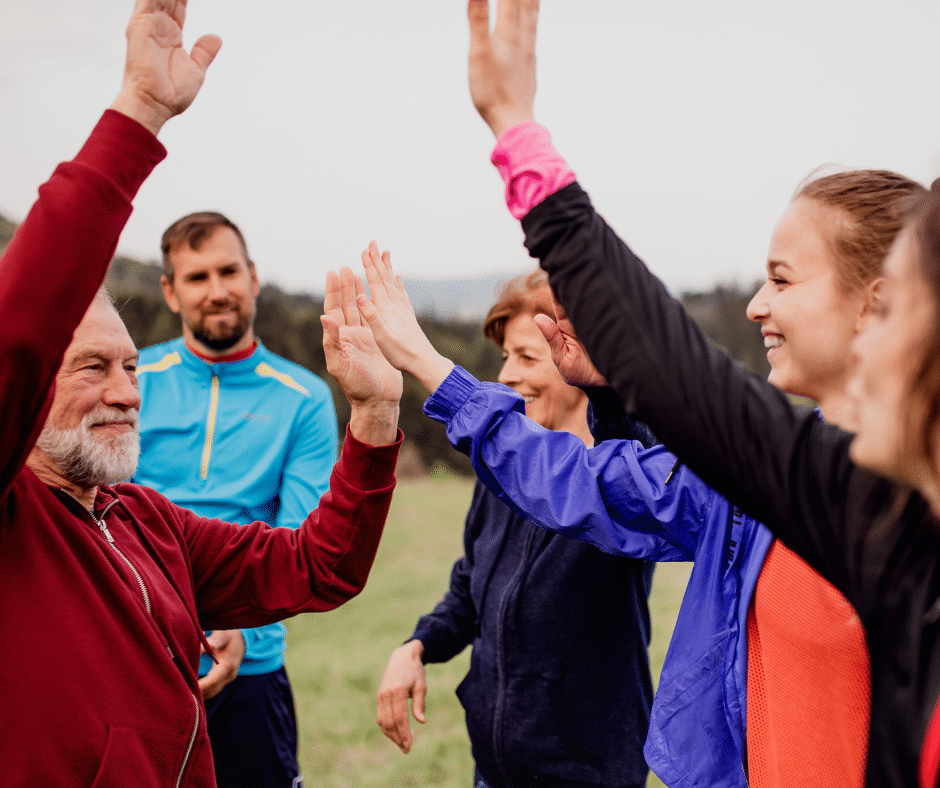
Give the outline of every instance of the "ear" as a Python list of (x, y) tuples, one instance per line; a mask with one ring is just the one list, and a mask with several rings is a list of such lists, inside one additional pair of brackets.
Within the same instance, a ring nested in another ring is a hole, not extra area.
[(865, 289), (865, 297), (861, 311), (856, 321), (855, 328), (856, 333), (861, 332), (870, 316), (875, 312), (880, 305), (883, 297), (884, 283), (884, 277), (878, 277), (869, 284)]
[(260, 296), (260, 284), (257, 276), (256, 267), (253, 261), (248, 261), (249, 268), (252, 282), (252, 293), (255, 300)]
[(180, 306), (174, 291), (172, 284), (166, 275), (162, 275), (160, 281), (160, 282), (166, 302), (172, 312), (176, 314), (180, 314)]

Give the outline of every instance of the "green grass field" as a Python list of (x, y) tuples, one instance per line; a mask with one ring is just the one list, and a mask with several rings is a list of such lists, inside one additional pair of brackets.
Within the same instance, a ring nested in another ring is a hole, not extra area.
[[(473, 767), (461, 709), (453, 691), (468, 669), (469, 649), (446, 665), (428, 665), (427, 725), (416, 724), (415, 743), (410, 754), (404, 755), (381, 732), (375, 721), (375, 693), (390, 652), (409, 636), (418, 617), (432, 608), (446, 590), (452, 564), (462, 552), (462, 528), (473, 485), (468, 479), (432, 479), (399, 483), (384, 538), (367, 587), (360, 596), (333, 613), (303, 616), (289, 621), (287, 664), (295, 692), (300, 730), (300, 760), (310, 788), (375, 788), (441, 786), (445, 788), (470, 788)], [(653, 632), (651, 655), (655, 679), (659, 672), (691, 566), (687, 564), (658, 566), (651, 601)], [(662, 785), (653, 776), (648, 786)]]

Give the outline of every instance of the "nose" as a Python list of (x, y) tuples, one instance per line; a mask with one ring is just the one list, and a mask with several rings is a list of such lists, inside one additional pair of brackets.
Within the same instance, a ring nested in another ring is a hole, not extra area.
[(504, 361), (497, 379), (499, 383), (512, 387), (515, 384), (519, 383), (520, 379), (519, 373), (518, 364), (513, 361), (511, 357), (507, 357)]
[(122, 365), (116, 365), (109, 374), (102, 400), (103, 404), (123, 410), (139, 409), (141, 400), (135, 375), (124, 369)]
[(770, 286), (771, 282), (765, 282), (750, 301), (746, 309), (746, 314), (749, 319), (756, 322), (763, 322), (770, 314), (768, 289)]
[(223, 302), (228, 299), (228, 292), (223, 280), (220, 276), (214, 274), (209, 277), (209, 297), (212, 301)]

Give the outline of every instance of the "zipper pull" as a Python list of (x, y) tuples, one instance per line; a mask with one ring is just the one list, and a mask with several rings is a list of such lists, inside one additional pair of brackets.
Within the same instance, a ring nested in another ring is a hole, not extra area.
[(95, 519), (96, 523), (103, 534), (109, 543), (113, 545), (115, 541), (106, 526), (103, 520)]

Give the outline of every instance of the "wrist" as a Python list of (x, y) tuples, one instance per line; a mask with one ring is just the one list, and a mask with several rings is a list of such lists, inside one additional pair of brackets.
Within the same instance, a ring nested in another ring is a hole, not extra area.
[(403, 644), (399, 649), (415, 659), (421, 661), (424, 651), (424, 647), (423, 642), (417, 639), (413, 639)]
[(455, 365), (453, 361), (432, 350), (431, 353), (417, 359), (415, 364), (409, 370), (419, 381), (429, 394), (433, 394), (453, 370)]
[(486, 122), (497, 139), (505, 132), (514, 126), (529, 121), (534, 121), (534, 115), (531, 109), (523, 110), (516, 108), (502, 108), (494, 111), (486, 117)]
[(172, 114), (166, 107), (144, 99), (132, 88), (124, 85), (110, 108), (136, 121), (146, 128), (156, 137)]
[(351, 402), (351, 411), (349, 425), (350, 432), (359, 442), (372, 446), (381, 446), (393, 444), (397, 440), (398, 434), (399, 401), (377, 400), (379, 401)]

